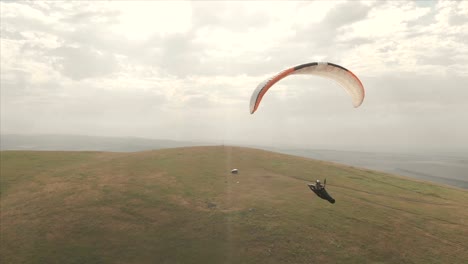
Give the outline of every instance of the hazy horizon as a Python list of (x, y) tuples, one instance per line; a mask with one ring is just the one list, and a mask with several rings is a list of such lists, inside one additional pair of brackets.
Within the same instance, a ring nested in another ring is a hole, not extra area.
[[(120, 140), (127, 140), (156, 141), (164, 141), (178, 143), (182, 147), (195, 145), (199, 146), (208, 145), (227, 145), (243, 147), (252, 147), (265, 148), (273, 150), (311, 150), (349, 152), (373, 153), (404, 154), (424, 154), (429, 156), (433, 154), (453, 154), (468, 158), (468, 149), (452, 149), (448, 150), (444, 149), (434, 149), (430, 150), (426, 149), (422, 150), (414, 149), (390, 149), (374, 147), (375, 148), (349, 147), (347, 148), (342, 146), (318, 144), (314, 146), (293, 145), (285, 144), (262, 144), (250, 143), (247, 141), (223, 140), (181, 140), (166, 138), (157, 138), (133, 136), (97, 136), (86, 134), (71, 134), (49, 133), (1, 133), (0, 136), (3, 138), (10, 136), (14, 137), (18, 136), (26, 138), (36, 138), (33, 140), (37, 141), (37, 137), (53, 139), (54, 137), (73, 138), (107, 139), (119, 141)], [(75, 142), (71, 141), (69, 142), (72, 144)], [(0, 147), (2, 144), (0, 140)]]
[(320, 160), (330, 161), (362, 168), (370, 169), (389, 173), (457, 187), (468, 189), (468, 179), (465, 174), (468, 170), (468, 152), (400, 152), (341, 150), (337, 149), (303, 148), (246, 144), (238, 144), (234, 142), (192, 142), (174, 141), (161, 139), (105, 137), (96, 137), (81, 135), (21, 135), (1, 134), (0, 150), (67, 151), (96, 151), (119, 152), (134, 152), (181, 147), (204, 146), (237, 146), (261, 149)]

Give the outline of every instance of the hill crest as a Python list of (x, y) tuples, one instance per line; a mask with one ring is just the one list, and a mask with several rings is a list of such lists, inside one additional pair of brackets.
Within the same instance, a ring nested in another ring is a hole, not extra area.
[[(56, 261), (148, 263), (227, 263), (308, 263), (312, 262), (333, 263), (366, 263), (371, 262), (394, 263), (426, 263), (431, 262), (460, 263), (466, 258), (468, 205), (467, 192), (348, 166), (256, 149), (226, 146), (204, 146), (125, 153), (93, 152), (47, 152), (9, 151), (1, 152), (2, 222), (2, 257), (5, 262)], [(308, 182), (325, 177), (329, 183), (327, 189), (337, 202), (333, 205), (315, 196), (306, 186)], [(234, 167), (240, 171), (237, 175), (229, 173)]]

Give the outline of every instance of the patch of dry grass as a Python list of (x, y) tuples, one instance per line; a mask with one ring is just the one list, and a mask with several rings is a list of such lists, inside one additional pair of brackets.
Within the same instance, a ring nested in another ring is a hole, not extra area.
[[(337, 164), (254, 149), (222, 146), (182, 148), (134, 153), (69, 152), (1, 152), (1, 181), (2, 185), (1, 208), (1, 263), (104, 263), (314, 263), (319, 261), (323, 263), (462, 263), (467, 259), (468, 229), (468, 195), (465, 191)], [(327, 177), (328, 191), (338, 202), (333, 205), (318, 198), (307, 187), (307, 182)], [(239, 175), (230, 174), (231, 168), (239, 168)]]

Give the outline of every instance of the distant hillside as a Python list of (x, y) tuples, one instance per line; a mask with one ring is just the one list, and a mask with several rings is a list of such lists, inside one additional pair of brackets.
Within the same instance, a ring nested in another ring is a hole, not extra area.
[(388, 173), (402, 175), (414, 178), (437, 183), (445, 184), (461, 188), (468, 189), (468, 153), (461, 152), (451, 153), (423, 152), (417, 153), (368, 152), (350, 151), (316, 150), (305, 149), (270, 149), (278, 152), (334, 162), (358, 167), (387, 172)]
[[(305, 158), (249, 148), (213, 146), (168, 149), (133, 153), (37, 151), (1, 151), (1, 236), (0, 263), (465, 263), (468, 258), (468, 192), (373, 171)], [(337, 201), (333, 205), (320, 199), (305, 185), (313, 180), (327, 178), (327, 190)], [(238, 175), (229, 173), (232, 168), (240, 170)]]
[(210, 144), (182, 141), (162, 140), (128, 137), (105, 137), (74, 135), (37, 135), (1, 134), (0, 150), (56, 150), (79, 151), (106, 151), (129, 152), (168, 148), (191, 146), (209, 145)]

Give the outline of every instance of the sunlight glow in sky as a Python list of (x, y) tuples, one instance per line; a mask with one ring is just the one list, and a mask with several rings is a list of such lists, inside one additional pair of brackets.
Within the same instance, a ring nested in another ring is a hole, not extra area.
[[(467, 104), (468, 60), (468, 1), (209, 1), (131, 1), (73, 1), (67, 2), (45, 1), (2, 1), (0, 30), (1, 66), (1, 133), (78, 134), (108, 136), (130, 136), (166, 139), (250, 143), (254, 144), (343, 149), (424, 149), (466, 150), (468, 146)], [(344, 66), (360, 77), (366, 89), (366, 97), (361, 107), (354, 109), (343, 89), (321, 78), (302, 76), (284, 79), (268, 92), (255, 115), (249, 115), (249, 102), (251, 93), (261, 81), (288, 67), (314, 61), (330, 61)]]

